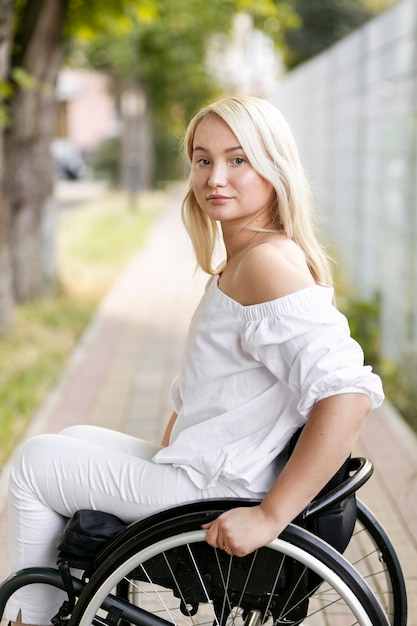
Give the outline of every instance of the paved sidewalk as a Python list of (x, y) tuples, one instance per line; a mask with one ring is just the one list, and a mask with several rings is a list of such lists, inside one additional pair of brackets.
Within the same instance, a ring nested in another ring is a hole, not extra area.
[[(100, 307), (94, 320), (71, 357), (64, 375), (32, 422), (26, 436), (45, 431), (55, 432), (74, 423), (91, 423), (122, 430), (147, 439), (159, 441), (172, 408), (170, 400), (170, 384), (178, 369), (184, 338), (190, 318), (203, 290), (206, 279), (200, 272), (194, 273), (194, 256), (180, 219), (181, 187), (169, 199), (163, 213), (153, 227), (144, 246), (126, 268)], [(372, 509), (393, 539), (406, 575), (410, 606), (409, 626), (417, 626), (417, 439), (387, 404), (370, 416), (360, 441), (358, 452), (371, 458), (377, 467), (373, 478), (361, 491), (360, 496)], [(7, 542), (6, 490), (8, 467), (0, 477), (0, 579), (8, 573)]]

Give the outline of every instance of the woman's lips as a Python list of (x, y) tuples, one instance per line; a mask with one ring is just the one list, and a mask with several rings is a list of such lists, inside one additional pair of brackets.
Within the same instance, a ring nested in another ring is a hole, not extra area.
[(223, 195), (219, 194), (212, 194), (207, 197), (207, 200), (213, 203), (214, 204), (223, 204), (232, 199), (228, 196)]

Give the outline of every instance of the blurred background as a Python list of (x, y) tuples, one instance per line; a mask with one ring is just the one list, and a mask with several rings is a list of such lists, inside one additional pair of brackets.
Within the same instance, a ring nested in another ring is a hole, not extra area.
[(352, 332), (364, 347), (366, 359), (383, 376), (388, 397), (412, 427), (417, 431), (417, 235), (416, 230), (417, 0), (193, 0), (113, 0), (110, 4), (92, 0), (0, 0), (0, 411), (1, 465), (63, 368), (69, 353), (117, 274), (138, 247), (171, 190), (186, 174), (179, 144), (189, 117), (202, 105), (225, 94), (251, 94), (268, 98), (285, 114), (294, 129), (315, 194), (320, 229), (334, 259), (338, 305), (349, 316)]

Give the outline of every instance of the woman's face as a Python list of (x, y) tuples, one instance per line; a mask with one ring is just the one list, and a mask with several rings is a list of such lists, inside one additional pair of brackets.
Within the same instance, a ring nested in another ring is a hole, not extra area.
[(242, 222), (242, 226), (247, 226), (264, 228), (271, 225), (270, 207), (275, 197), (274, 187), (253, 168), (235, 135), (224, 121), (216, 115), (210, 115), (202, 120), (197, 127), (194, 137), (191, 173), (191, 185), (198, 204), (211, 218), (223, 222)]

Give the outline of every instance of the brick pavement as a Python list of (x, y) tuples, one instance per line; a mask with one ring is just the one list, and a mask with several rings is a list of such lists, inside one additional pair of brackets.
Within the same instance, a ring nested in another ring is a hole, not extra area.
[[(194, 258), (180, 219), (181, 186), (170, 195), (164, 212), (153, 227), (143, 247), (128, 265), (103, 302), (96, 316), (69, 360), (68, 366), (61, 380), (33, 420), (26, 436), (47, 431), (55, 432), (67, 425), (78, 423), (93, 423), (125, 431), (158, 442), (172, 409), (169, 396), (171, 381), (178, 369), (183, 343), (189, 320), (207, 279), (200, 272), (194, 273)], [(360, 496), (372, 509), (393, 539), (405, 572), (410, 604), (409, 626), (417, 626), (417, 440), (387, 403), (370, 416), (358, 446), (358, 452), (370, 457), (376, 465), (376, 471), (370, 482), (361, 490)], [(6, 546), (7, 529), (6, 502), (7, 466), (0, 477), (0, 578), (4, 577), (8, 569)]]

